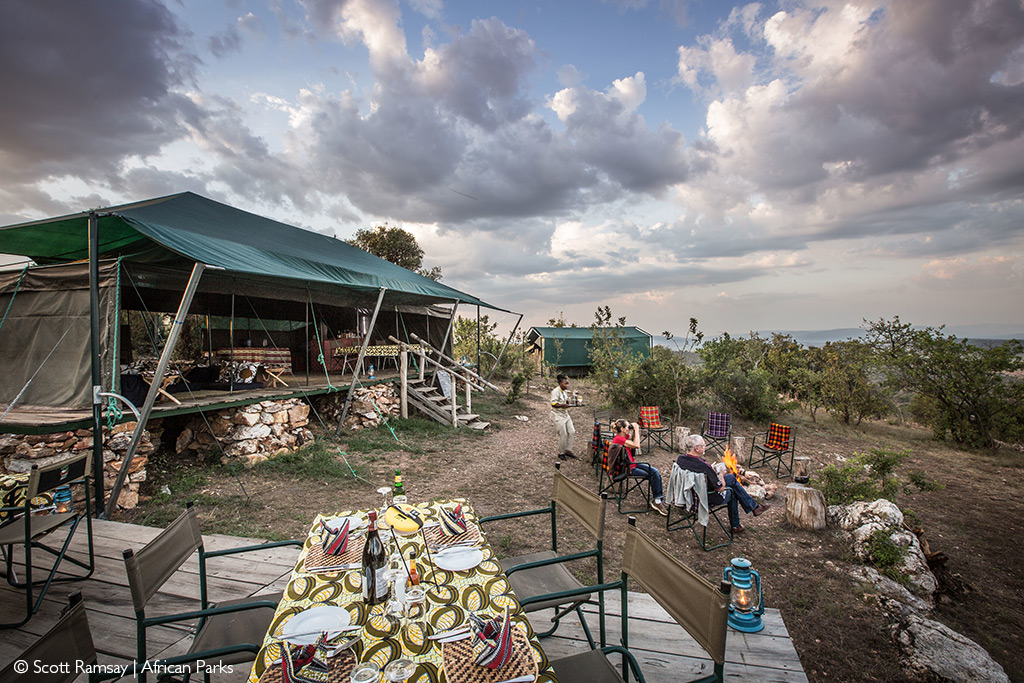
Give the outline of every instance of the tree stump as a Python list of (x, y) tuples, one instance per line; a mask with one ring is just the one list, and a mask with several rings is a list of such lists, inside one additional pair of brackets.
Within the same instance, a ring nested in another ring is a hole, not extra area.
[(810, 457), (794, 457), (793, 464), (793, 473), (794, 477), (799, 476), (809, 476), (810, 472)]
[(675, 428), (675, 436), (676, 450), (679, 452), (683, 452), (682, 444), (684, 440), (691, 432), (691, 428), (679, 426)]
[(823, 530), (826, 526), (826, 507), (823, 494), (816, 489), (801, 484), (791, 483), (786, 486), (787, 497), (786, 502), (786, 518), (789, 523), (799, 528), (811, 530)]

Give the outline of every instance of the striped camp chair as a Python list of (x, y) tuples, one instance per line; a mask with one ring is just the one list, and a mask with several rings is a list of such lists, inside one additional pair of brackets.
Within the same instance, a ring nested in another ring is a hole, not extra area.
[(644, 406), (640, 408), (639, 425), (641, 429), (641, 446), (645, 446), (649, 450), (654, 443), (674, 453), (674, 431), (670, 421), (660, 415), (660, 408), (656, 406)]
[(705, 441), (706, 451), (716, 451), (721, 454), (728, 445), (731, 435), (731, 416), (727, 413), (709, 412), (707, 419), (701, 426), (701, 435)]
[[(771, 422), (769, 431), (755, 435), (752, 441), (750, 456), (748, 466), (752, 468), (761, 465), (766, 465), (774, 471), (779, 478), (787, 477), (792, 474), (793, 462), (795, 454), (795, 437), (794, 430), (790, 427)], [(781, 473), (783, 469), (787, 470), (785, 476)], [(761, 443), (757, 443), (760, 436)], [(788, 455), (788, 463), (785, 461)]]

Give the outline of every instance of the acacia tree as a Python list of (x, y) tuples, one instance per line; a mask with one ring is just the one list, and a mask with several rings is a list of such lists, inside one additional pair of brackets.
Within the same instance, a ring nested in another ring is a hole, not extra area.
[(413, 234), (401, 228), (383, 224), (371, 229), (360, 229), (348, 243), (388, 261), (436, 281), (440, 281), (443, 277), (440, 268), (436, 266), (429, 270), (422, 268), (423, 251)]
[(917, 330), (897, 317), (890, 321), (883, 318), (866, 324), (867, 340), (875, 348), (890, 385), (915, 392), (929, 402), (932, 409), (927, 417), (937, 438), (945, 438), (948, 433), (957, 444), (994, 447), (996, 438), (1003, 435), (1019, 436), (1024, 410), (1021, 406), (1022, 384), (1011, 379), (1009, 373), (1024, 369), (1021, 343), (1014, 340), (993, 348), (984, 348), (969, 344), (967, 340), (945, 335), (941, 330), (929, 327)]

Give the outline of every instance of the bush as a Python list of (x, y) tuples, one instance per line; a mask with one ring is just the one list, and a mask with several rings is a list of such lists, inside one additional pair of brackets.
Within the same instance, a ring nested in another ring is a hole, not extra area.
[(894, 471), (909, 457), (909, 450), (897, 450), (886, 447), (873, 449), (867, 453), (856, 454), (841, 466), (830, 464), (820, 471), (820, 478), (815, 477), (815, 487), (822, 491), (826, 501), (830, 505), (845, 504), (860, 501), (868, 501), (884, 498), (890, 499), (899, 492), (900, 483)]
[(521, 370), (512, 376), (509, 388), (504, 399), (506, 403), (510, 405), (515, 403), (523, 396), (523, 388), (530, 377), (532, 373), (527, 370)]
[(900, 570), (906, 554), (906, 549), (894, 542), (891, 537), (893, 529), (878, 529), (872, 533), (868, 545), (870, 562), (885, 575), (897, 581), (904, 581), (905, 577)]

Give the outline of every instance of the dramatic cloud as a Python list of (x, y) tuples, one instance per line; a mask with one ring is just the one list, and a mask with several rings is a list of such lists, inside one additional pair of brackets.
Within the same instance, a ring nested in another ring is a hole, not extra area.
[[(0, 24), (0, 80), (5, 86), (5, 100), (0, 112), (0, 175), (4, 185), (26, 185), (70, 175), (108, 180), (115, 178), (127, 158), (145, 158), (185, 134), (183, 120), (195, 115), (193, 104), (179, 92), (192, 83), (196, 61), (184, 47), (189, 33), (162, 4), (151, 0), (110, 0), (102, 3), (13, 1), (4, 3), (4, 19)], [(21, 208), (38, 206), (41, 196), (26, 193)]]

